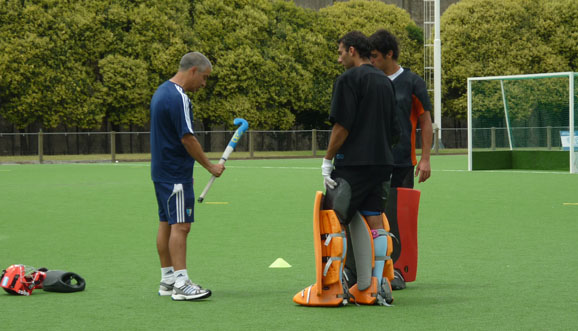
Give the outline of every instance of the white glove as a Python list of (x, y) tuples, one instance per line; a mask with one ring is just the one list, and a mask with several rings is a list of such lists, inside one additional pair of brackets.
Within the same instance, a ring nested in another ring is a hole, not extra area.
[(324, 178), (324, 182), (325, 186), (331, 189), (334, 189), (337, 185), (337, 183), (331, 178), (331, 174), (334, 168), (332, 161), (333, 160), (323, 159), (322, 168), (322, 175)]

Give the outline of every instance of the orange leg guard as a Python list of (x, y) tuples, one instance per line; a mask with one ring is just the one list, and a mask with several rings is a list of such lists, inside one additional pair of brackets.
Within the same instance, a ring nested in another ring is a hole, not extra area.
[[(371, 305), (378, 303), (378, 289), (380, 285), (376, 277), (371, 277), (371, 285), (364, 290), (359, 290), (357, 284), (353, 285), (349, 290), (351, 296), (350, 301), (360, 304)], [(394, 272), (393, 263), (390, 257), (393, 250), (393, 245), (391, 236), (387, 235), (387, 249), (383, 274), (384, 280), (386, 280), (386, 286), (390, 287), (385, 291), (390, 295), (392, 291), (390, 282), (394, 279)], [(390, 229), (386, 215), (382, 213), (382, 220), (385, 231), (389, 233)], [(368, 238), (371, 238), (371, 231), (364, 219), (365, 226), (368, 233)], [(393, 302), (393, 296), (389, 296), (385, 298), (388, 305)], [(373, 240), (369, 240), (371, 241), (373, 261), (375, 261), (373, 246)], [(373, 262), (372, 267), (374, 267)]]
[(313, 223), (315, 255), (316, 275), (316, 283), (299, 292), (294, 296), (293, 301), (298, 304), (308, 306), (338, 306), (344, 304), (344, 294), (341, 277), (345, 255), (345, 232), (336, 215), (333, 210), (321, 210), (323, 196), (322, 192), (317, 191), (315, 200)]

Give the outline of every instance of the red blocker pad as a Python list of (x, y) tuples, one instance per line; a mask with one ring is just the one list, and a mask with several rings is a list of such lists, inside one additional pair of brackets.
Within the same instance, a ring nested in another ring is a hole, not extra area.
[(417, 272), (418, 250), (417, 229), (420, 191), (407, 188), (392, 188), (389, 193), (386, 211), (386, 215), (390, 224), (391, 232), (398, 238), (393, 240), (394, 244), (394, 251), (391, 258), (394, 262), (394, 268), (399, 270), (402, 274), (406, 282), (410, 282), (415, 281)]

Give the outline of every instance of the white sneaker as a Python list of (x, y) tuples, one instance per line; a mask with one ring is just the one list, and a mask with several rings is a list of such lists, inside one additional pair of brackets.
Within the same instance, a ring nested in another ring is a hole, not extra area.
[(159, 296), (167, 296), (172, 295), (174, 286), (174, 282), (173, 284), (169, 284), (161, 281), (160, 283), (159, 290), (158, 292)]
[(211, 296), (211, 291), (207, 289), (203, 289), (202, 287), (197, 284), (193, 283), (188, 279), (183, 286), (179, 287), (173, 287), (172, 299), (176, 301), (182, 301), (195, 300), (207, 298)]

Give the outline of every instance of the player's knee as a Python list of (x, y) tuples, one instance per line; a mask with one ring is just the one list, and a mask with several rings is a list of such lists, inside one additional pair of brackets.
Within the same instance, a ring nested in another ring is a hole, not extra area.
[(190, 231), (191, 223), (177, 223), (172, 225), (171, 232), (175, 231), (177, 233), (183, 235), (188, 235), (188, 234)]
[(373, 230), (384, 229), (384, 227), (382, 219), (382, 212), (378, 211), (360, 211), (360, 214), (363, 215), (370, 229)]

